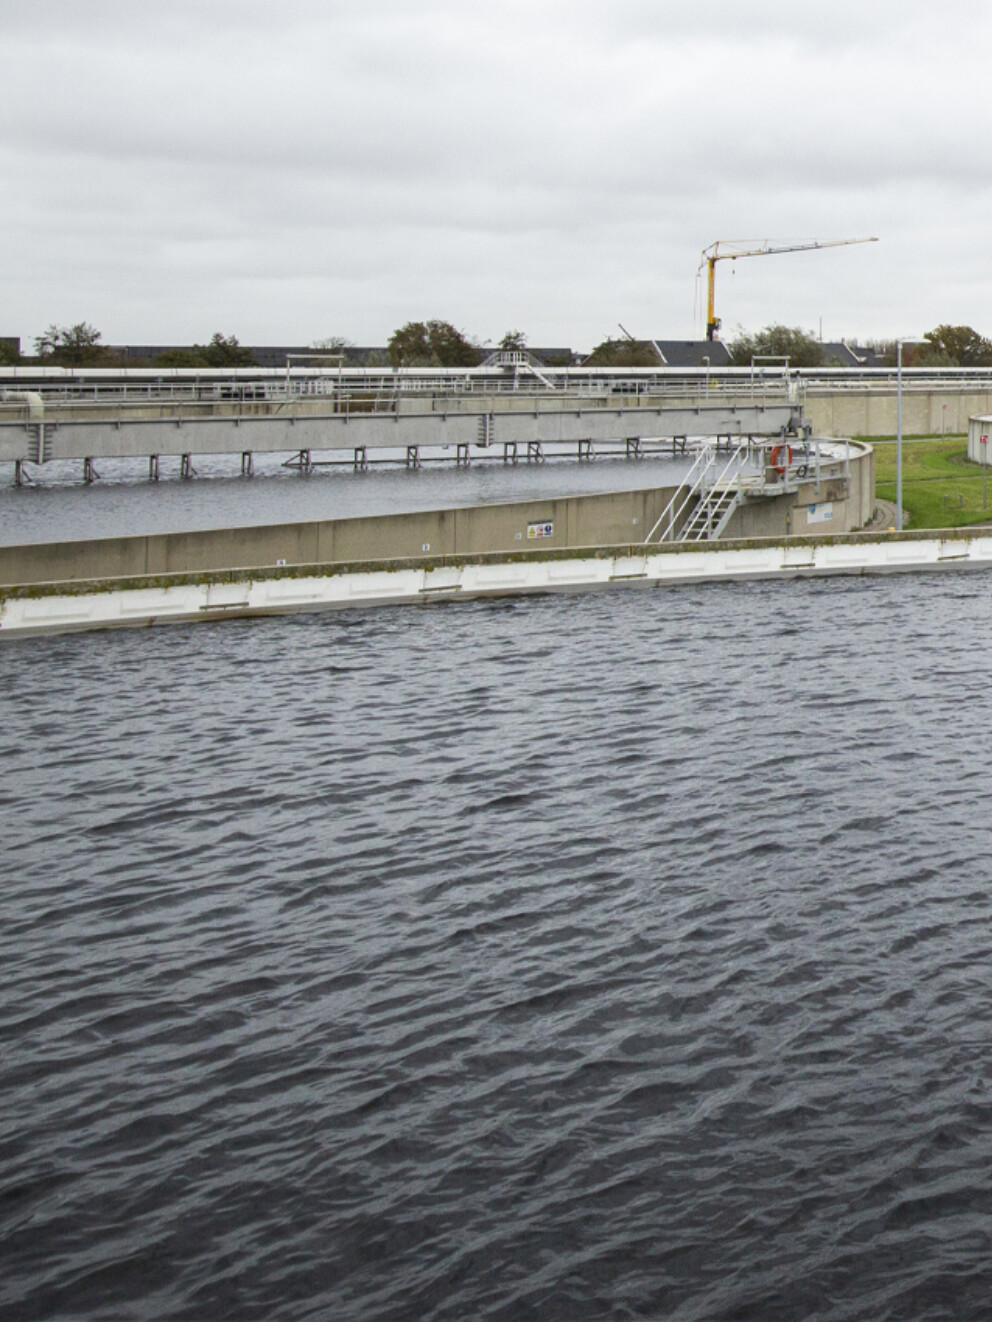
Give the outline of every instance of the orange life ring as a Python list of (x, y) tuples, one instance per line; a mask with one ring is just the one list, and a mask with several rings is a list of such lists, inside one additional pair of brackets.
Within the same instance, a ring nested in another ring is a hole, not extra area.
[[(792, 466), (793, 454), (791, 446), (787, 444), (778, 444), (771, 450), (770, 461), (770, 465), (779, 476), (784, 476), (788, 467)], [(778, 463), (783, 451), (785, 452), (785, 463)]]

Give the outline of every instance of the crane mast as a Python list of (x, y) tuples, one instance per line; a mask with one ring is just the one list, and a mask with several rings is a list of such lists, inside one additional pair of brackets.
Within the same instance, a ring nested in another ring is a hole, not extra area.
[(703, 250), (700, 271), (705, 263), (707, 270), (707, 340), (713, 341), (721, 324), (715, 313), (715, 277), (716, 263), (721, 260), (735, 260), (739, 258), (780, 254), (873, 242), (879, 241), (875, 237), (827, 240), (808, 240), (786, 245), (773, 245), (768, 239), (755, 245), (755, 241), (717, 241)]

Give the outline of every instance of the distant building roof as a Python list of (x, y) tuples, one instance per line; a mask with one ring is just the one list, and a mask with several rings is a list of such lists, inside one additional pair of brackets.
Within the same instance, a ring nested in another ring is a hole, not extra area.
[(704, 367), (708, 364), (714, 367), (729, 366), (731, 361), (729, 352), (725, 344), (720, 341), (698, 340), (683, 341), (655, 339), (653, 342), (661, 352), (668, 366), (679, 368)]
[(532, 348), (528, 346), (528, 351), (547, 365), (551, 361), (552, 365), (571, 365), (576, 361), (577, 355), (570, 347), (540, 347)]
[[(288, 355), (316, 354), (322, 352), (309, 346), (242, 346), (251, 352), (257, 365), (261, 367), (278, 368), (285, 368)], [(121, 356), (126, 361), (150, 361), (168, 352), (189, 352), (193, 345), (176, 345), (118, 345), (108, 346), (110, 351)], [(369, 354), (370, 350), (347, 349), (346, 354), (350, 361), (353, 354)]]
[(860, 366), (862, 361), (848, 343), (843, 342), (821, 342), (824, 366)]
[[(303, 355), (311, 355), (310, 364), (320, 366), (319, 355), (324, 353), (331, 354), (333, 350), (317, 350), (310, 346), (279, 346), (253, 345), (248, 347), (258, 367), (282, 369), (286, 367), (288, 355), (300, 356), (301, 361), (293, 365), (302, 367), (308, 365)], [(167, 352), (189, 351), (192, 345), (116, 345), (107, 347), (124, 360), (148, 362)], [(346, 363), (353, 366), (388, 365), (387, 346), (364, 346), (346, 345), (342, 351)], [(577, 357), (570, 347), (534, 347), (528, 351), (543, 362), (550, 360), (557, 364), (571, 365)]]
[(846, 346), (854, 356), (857, 364), (866, 367), (883, 367), (887, 366), (884, 353), (873, 347), (859, 345), (855, 343)]
[(120, 356), (127, 364), (127, 360), (135, 360), (146, 361), (157, 357), (167, 352), (191, 350), (192, 345), (108, 345), (104, 347), (111, 353)]

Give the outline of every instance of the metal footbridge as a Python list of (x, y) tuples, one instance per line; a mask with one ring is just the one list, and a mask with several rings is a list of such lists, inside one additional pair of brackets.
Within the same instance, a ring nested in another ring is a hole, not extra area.
[(80, 461), (87, 481), (92, 477), (94, 460), (112, 458), (147, 458), (150, 478), (157, 478), (159, 457), (181, 457), (183, 476), (192, 476), (194, 455), (240, 455), (242, 472), (251, 473), (253, 455), (283, 453), (305, 472), (325, 453), (364, 469), (375, 452), (399, 451), (411, 468), (419, 466), (422, 449), (447, 446), (461, 464), (479, 450), (500, 453), (507, 462), (542, 459), (544, 446), (573, 447), (577, 458), (591, 458), (595, 444), (617, 444), (636, 457), (650, 440), (685, 441), (687, 437), (754, 438), (803, 437), (802, 405), (792, 384), (785, 382), (755, 391), (753, 384), (715, 397), (688, 384), (675, 391), (628, 394), (614, 390), (568, 391), (548, 389), (467, 395), (405, 390), (386, 394), (354, 388), (311, 394), (287, 379), (284, 390), (270, 383), (256, 388), (214, 386), (205, 398), (203, 391), (120, 391), (90, 397), (52, 396), (39, 389), (0, 391), (0, 460), (15, 465), (15, 481), (27, 475), (24, 465), (41, 466), (58, 459)]

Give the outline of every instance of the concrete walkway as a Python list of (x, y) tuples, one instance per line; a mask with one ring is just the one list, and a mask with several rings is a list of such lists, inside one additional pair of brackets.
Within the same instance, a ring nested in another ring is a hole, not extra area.
[[(887, 531), (895, 528), (896, 520), (896, 508), (894, 502), (876, 500), (876, 510), (873, 519), (864, 525), (860, 531)], [(905, 509), (903, 515), (903, 528), (908, 527), (908, 519)]]

